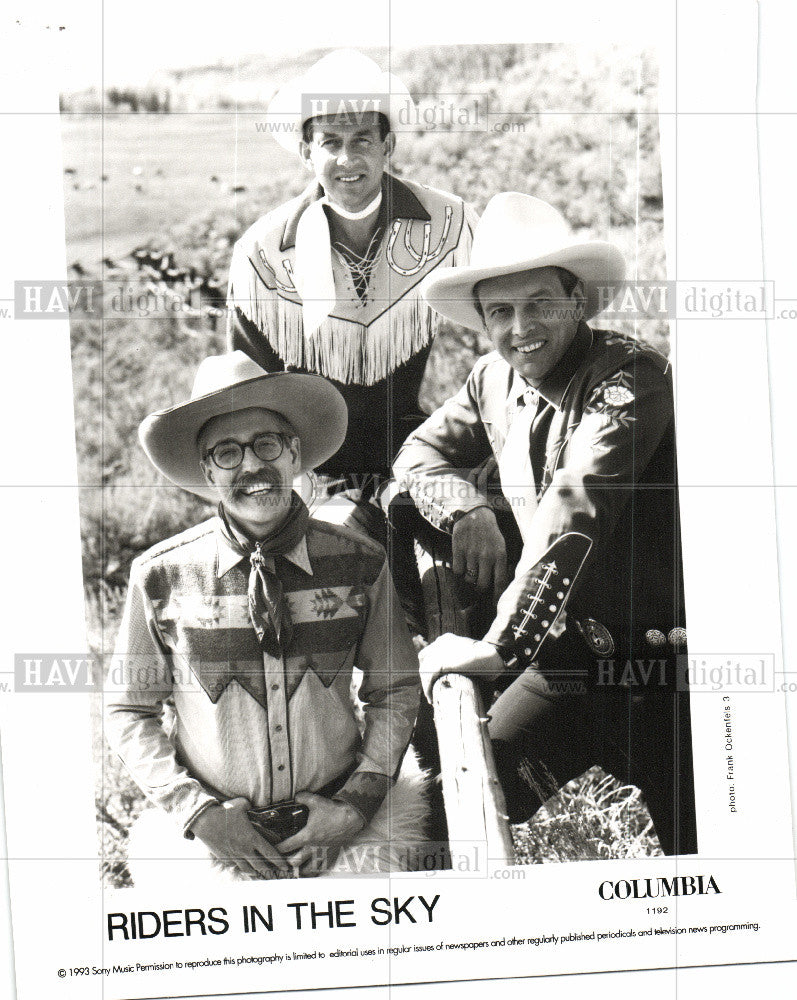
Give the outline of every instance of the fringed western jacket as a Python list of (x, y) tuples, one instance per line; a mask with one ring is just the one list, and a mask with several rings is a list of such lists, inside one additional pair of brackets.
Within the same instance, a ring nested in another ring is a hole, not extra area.
[(423, 301), (418, 291), (421, 281), (436, 268), (467, 264), (477, 215), (458, 197), (385, 174), (379, 221), (381, 235), (365, 291), (342, 254), (333, 249), (332, 264), (337, 301), (329, 317), (308, 337), (303, 328), (301, 299), (294, 282), (297, 228), (303, 212), (324, 193), (316, 183), (298, 197), (260, 218), (235, 244), (230, 271), (228, 348), (243, 350), (267, 371), (289, 370), (319, 374), (335, 382), (349, 407), (349, 429), (342, 449), (317, 471), (337, 476), (389, 475), (391, 462), (404, 439), (422, 420), (418, 395), (430, 349), (441, 320)]

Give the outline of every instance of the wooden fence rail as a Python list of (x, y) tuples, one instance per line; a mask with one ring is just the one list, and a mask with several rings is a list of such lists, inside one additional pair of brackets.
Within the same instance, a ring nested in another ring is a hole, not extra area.
[[(499, 783), (480, 694), (472, 681), (463, 675), (449, 674), (437, 679), (432, 692), (434, 713), (440, 754), (444, 802), (452, 851), (458, 843), (476, 843), (485, 847), (492, 866), (514, 864), (514, 851), (503, 792)], [(456, 599), (456, 580), (446, 561), (420, 547), (415, 550), (423, 589), (430, 641), (447, 632), (468, 636), (468, 612)]]

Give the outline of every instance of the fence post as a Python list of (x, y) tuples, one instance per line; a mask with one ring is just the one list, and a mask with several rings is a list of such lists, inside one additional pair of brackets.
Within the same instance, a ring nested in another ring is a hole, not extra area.
[[(443, 792), (450, 843), (466, 842), (484, 844), (492, 865), (514, 865), (514, 852), (503, 791), (498, 780), (485, 715), (478, 690), (470, 678), (456, 674), (447, 674), (437, 680), (431, 692), (440, 754)], [(455, 596), (455, 579), (447, 561), (417, 545), (416, 554), (424, 596), (430, 641), (447, 632), (468, 636), (468, 611), (460, 606)]]

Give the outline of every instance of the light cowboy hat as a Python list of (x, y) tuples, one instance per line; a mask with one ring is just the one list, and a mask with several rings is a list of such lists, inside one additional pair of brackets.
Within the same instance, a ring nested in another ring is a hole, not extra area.
[(404, 109), (404, 121), (409, 123), (408, 111), (414, 108), (414, 103), (406, 86), (393, 74), (382, 71), (372, 59), (353, 49), (341, 49), (329, 53), (308, 69), (304, 75), (297, 78), (278, 91), (270, 102), (267, 113), (267, 129), (278, 143), (290, 152), (298, 152), (304, 123), (311, 118), (322, 114), (380, 112), (385, 115), (394, 130), (402, 120), (401, 113)]
[(625, 259), (619, 248), (610, 242), (577, 240), (560, 212), (545, 201), (518, 192), (508, 192), (495, 195), (488, 204), (475, 230), (469, 265), (435, 270), (422, 284), (420, 289), (424, 298), (437, 312), (458, 324), (477, 331), (484, 331), (484, 322), (477, 308), (474, 289), (481, 280), (549, 266), (563, 267), (584, 281), (586, 297), (584, 318), (588, 319), (606, 307), (621, 290), (625, 272)]
[(253, 407), (265, 408), (283, 416), (294, 429), (301, 442), (301, 473), (313, 469), (337, 452), (343, 443), (348, 423), (348, 411), (343, 397), (333, 385), (321, 376), (297, 373), (267, 373), (241, 350), (204, 359), (196, 374), (190, 400), (147, 416), (139, 427), (140, 442), (153, 465), (173, 483), (212, 502), (217, 500), (216, 494), (207, 484), (201, 468), (197, 437), (203, 425), (213, 417)]

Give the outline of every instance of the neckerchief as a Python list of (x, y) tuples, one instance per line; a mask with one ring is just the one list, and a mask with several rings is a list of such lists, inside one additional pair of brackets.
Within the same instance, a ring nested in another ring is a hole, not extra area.
[(275, 532), (258, 541), (242, 541), (231, 528), (226, 512), (220, 503), (218, 511), (224, 537), (235, 551), (248, 558), (250, 562), (250, 572), (248, 584), (248, 603), (250, 619), (262, 649), (274, 658), (281, 658), (290, 646), (293, 630), (289, 612), (280, 581), (276, 573), (267, 568), (267, 559), (270, 555), (275, 561), (278, 557), (294, 548), (306, 533), (309, 514), (307, 507), (296, 492), (291, 492), (289, 513)]

